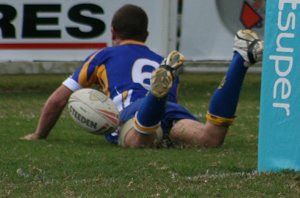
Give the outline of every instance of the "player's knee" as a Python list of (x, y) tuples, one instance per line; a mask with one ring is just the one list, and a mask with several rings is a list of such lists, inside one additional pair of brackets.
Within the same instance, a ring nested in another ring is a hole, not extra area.
[(132, 130), (129, 130), (124, 140), (124, 144), (123, 145), (124, 147), (133, 148), (140, 148), (149, 147), (151, 145), (151, 141), (150, 136), (144, 137), (140, 137), (142, 136), (146, 136), (142, 134), (138, 134), (136, 130), (134, 129), (130, 129)]
[(156, 133), (150, 134), (142, 134), (135, 130), (136, 129), (132, 129), (130, 130), (129, 130), (124, 140), (124, 144), (122, 144), (126, 147), (133, 148), (139, 148), (154, 147), (157, 143), (158, 140), (157, 135)]
[(122, 127), (121, 131), (119, 135), (119, 145), (123, 146), (124, 147), (135, 148), (139, 148), (150, 147), (154, 146), (161, 140), (162, 136), (162, 131), (160, 127), (156, 132), (155, 132), (151, 134), (143, 134), (134, 129), (134, 125), (132, 121), (132, 120), (128, 121), (122, 126)]

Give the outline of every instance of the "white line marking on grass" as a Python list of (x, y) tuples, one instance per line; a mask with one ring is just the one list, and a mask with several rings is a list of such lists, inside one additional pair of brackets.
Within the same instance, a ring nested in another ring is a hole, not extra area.
[(207, 172), (205, 174), (194, 176), (189, 176), (185, 178), (188, 180), (193, 181), (207, 179), (221, 179), (229, 177), (252, 177), (257, 176), (260, 174), (255, 170), (254, 170), (250, 172), (241, 172), (223, 173), (210, 173), (208, 169)]

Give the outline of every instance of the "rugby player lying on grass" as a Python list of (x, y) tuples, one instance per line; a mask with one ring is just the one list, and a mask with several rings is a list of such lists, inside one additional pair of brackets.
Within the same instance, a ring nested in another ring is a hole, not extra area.
[[(70, 96), (75, 90), (97, 84), (102, 92), (109, 96), (117, 106), (120, 112), (121, 126), (118, 132), (106, 135), (108, 141), (122, 146), (135, 148), (152, 146), (163, 135), (172, 141), (187, 145), (206, 147), (217, 147), (223, 144), (227, 132), (235, 117), (235, 113), (239, 98), (240, 92), (248, 67), (261, 60), (263, 47), (263, 43), (254, 31), (246, 30), (237, 31), (234, 42), (232, 61), (222, 82), (212, 96), (207, 114), (205, 123), (201, 123), (193, 114), (177, 103), (177, 90), (179, 82), (178, 71), (184, 61), (183, 55), (176, 51), (171, 52), (165, 59), (148, 48), (145, 44), (148, 33), (147, 29), (148, 23), (148, 18), (145, 12), (139, 7), (132, 5), (125, 5), (114, 14), (111, 25), (112, 41), (112, 47), (108, 47), (89, 56), (82, 65), (76, 70), (72, 76), (65, 80), (62, 84), (48, 99), (43, 109), (35, 132), (22, 137), (22, 139), (29, 140), (46, 139), (55, 125), (67, 103)], [(153, 74), (148, 76), (147, 72)]]

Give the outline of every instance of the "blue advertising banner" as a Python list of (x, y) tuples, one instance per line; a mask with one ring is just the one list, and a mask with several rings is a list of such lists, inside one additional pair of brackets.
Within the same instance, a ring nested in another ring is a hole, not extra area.
[(260, 113), (259, 141), (258, 148), (258, 170), (261, 172), (271, 172), (289, 169), (299, 171), (300, 169), (300, 0), (273, 0), (267, 2), (266, 12), (265, 41), (265, 45), (263, 62)]

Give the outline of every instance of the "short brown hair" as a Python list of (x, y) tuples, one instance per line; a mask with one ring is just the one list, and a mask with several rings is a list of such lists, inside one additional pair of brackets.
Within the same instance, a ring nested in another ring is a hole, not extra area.
[(148, 18), (146, 12), (141, 8), (137, 6), (129, 4), (127, 4), (118, 9), (114, 15), (112, 20), (112, 24), (111, 24), (117, 34), (117, 36), (121, 39), (125, 40), (126, 39), (131, 39), (141, 41), (145, 41), (148, 35), (148, 30), (147, 32), (148, 24)]

